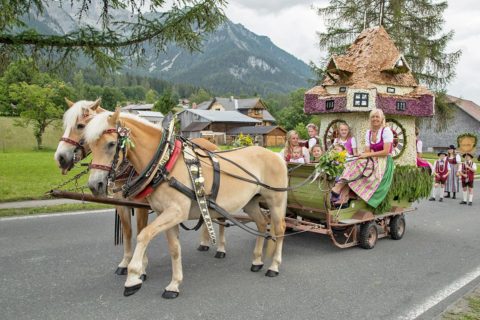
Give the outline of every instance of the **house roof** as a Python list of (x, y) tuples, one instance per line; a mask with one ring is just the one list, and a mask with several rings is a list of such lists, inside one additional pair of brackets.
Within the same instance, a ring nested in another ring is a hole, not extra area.
[(209, 121), (214, 122), (224, 122), (245, 123), (261, 123), (261, 121), (252, 118), (242, 114), (236, 111), (217, 111), (207, 110), (189, 109), (182, 112), (190, 112), (195, 114)]
[(240, 109), (249, 109), (255, 106), (259, 102), (260, 98), (256, 98), (236, 99), (232, 97), (228, 98), (220, 97), (215, 97), (214, 99), (200, 103), (197, 107), (197, 109), (206, 110), (208, 109), (216, 102), (222, 105), (225, 109), (225, 111), (234, 111)]
[(139, 116), (143, 117), (162, 117), (163, 119), (164, 115), (160, 112), (156, 111), (145, 111), (139, 110), (138, 113)]
[[(334, 81), (329, 77), (324, 78), (323, 85), (344, 85), (356, 88), (372, 88), (374, 84), (385, 84), (412, 87), (416, 87), (418, 85), (407, 63), (396, 47), (393, 41), (382, 26), (379, 26), (363, 30), (351, 46), (347, 50), (346, 54), (332, 57), (327, 65), (327, 69), (336, 81)], [(401, 63), (396, 63), (401, 59)]]
[(480, 106), (475, 103), (472, 101), (459, 98), (454, 96), (448, 95), (447, 96), (447, 101), (456, 105), (465, 112), (471, 116), (478, 121), (480, 121)]
[(268, 110), (264, 109), (266, 110), (263, 110), (263, 120), (266, 121), (276, 122), (276, 120), (273, 116), (273, 115), (270, 114)]
[(207, 127), (210, 123), (211, 122), (193, 122), (191, 123), (181, 130), (181, 131), (190, 132), (200, 131)]
[(164, 115), (160, 112), (152, 111), (146, 111), (138, 110), (140, 111), (136, 111), (138, 116), (139, 116), (143, 118), (152, 122), (159, 122), (163, 120), (164, 119)]
[(153, 106), (153, 104), (131, 104), (121, 108), (121, 111), (140, 110), (152, 110)]
[(274, 129), (278, 128), (284, 132), (286, 133), (286, 130), (278, 126), (243, 126), (241, 127), (233, 128), (229, 130), (228, 130), (227, 134), (232, 135), (236, 135), (241, 133), (244, 134), (267, 134), (274, 130)]

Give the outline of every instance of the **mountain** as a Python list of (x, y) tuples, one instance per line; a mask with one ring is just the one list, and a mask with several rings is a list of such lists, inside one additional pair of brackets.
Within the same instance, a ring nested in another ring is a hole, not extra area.
[[(254, 93), (263, 94), (274, 92), (288, 92), (298, 88), (308, 86), (308, 80), (313, 78), (313, 74), (307, 64), (273, 44), (268, 37), (258, 35), (250, 31), (240, 24), (235, 24), (228, 20), (214, 32), (205, 36), (203, 43), (202, 51), (191, 53), (173, 44), (169, 46), (165, 52), (157, 53), (155, 49), (146, 43), (144, 54), (145, 59), (142, 65), (127, 65), (123, 68), (123, 72), (144, 76), (160, 78), (176, 83), (184, 83), (201, 86), (221, 95), (228, 93), (253, 95)], [(47, 7), (42, 15), (34, 14), (25, 20), (28, 26), (32, 27), (43, 33), (52, 34), (63, 34), (76, 30), (82, 26), (99, 24), (98, 16), (101, 11), (100, 1), (93, 1), (88, 14), (79, 19), (74, 13), (78, 11), (67, 6), (63, 8), (54, 3)], [(135, 17), (127, 10), (117, 9), (109, 12), (117, 19), (134, 21)], [(150, 13), (145, 16), (151, 17), (156, 13)]]

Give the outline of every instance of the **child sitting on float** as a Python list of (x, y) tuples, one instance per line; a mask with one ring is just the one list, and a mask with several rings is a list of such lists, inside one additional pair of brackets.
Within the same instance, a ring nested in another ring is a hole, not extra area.
[(293, 149), (294, 147), (298, 146), (302, 148), (302, 154), (304, 161), (304, 163), (309, 163), (310, 159), (310, 154), (308, 148), (302, 147), (300, 146), (299, 141), (299, 137), (298, 133), (294, 130), (287, 131), (285, 147), (279, 153), (282, 158), (287, 162), (289, 162), (292, 157)]
[(352, 136), (350, 128), (348, 124), (344, 122), (343, 122), (339, 124), (338, 128), (338, 132), (339, 136), (334, 140), (333, 144), (339, 144), (343, 145), (350, 156), (357, 156), (358, 154), (356, 139)]
[(313, 146), (311, 150), (312, 158), (311, 162), (318, 163), (323, 153), (321, 146), (318, 144), (317, 144)]
[(317, 145), (319, 145), (319, 140), (317, 135), (318, 133), (318, 126), (312, 123), (310, 123), (306, 126), (309, 137), (309, 138), (306, 142), (306, 143), (305, 147), (309, 149), (310, 152), (312, 152), (313, 147)]
[(302, 155), (302, 147), (300, 146), (295, 146), (294, 148), (293, 146), (292, 156), (289, 161), (291, 163), (305, 163), (305, 161)]

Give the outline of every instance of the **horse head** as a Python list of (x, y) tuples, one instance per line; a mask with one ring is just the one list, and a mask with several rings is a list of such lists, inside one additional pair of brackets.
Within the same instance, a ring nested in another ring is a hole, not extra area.
[(69, 108), (65, 113), (63, 118), (64, 132), (55, 152), (54, 158), (58, 166), (62, 169), (62, 174), (66, 174), (73, 166), (77, 162), (83, 159), (89, 152), (89, 146), (84, 143), (83, 134), (85, 128), (87, 124), (92, 118), (96, 114), (106, 111), (100, 107), (101, 98), (100, 98), (95, 101), (87, 101), (83, 100), (75, 102), (75, 103), (65, 98), (67, 104)]
[(109, 175), (111, 171), (117, 169), (112, 167), (115, 157), (118, 156), (118, 151), (117, 145), (119, 142), (117, 128), (117, 122), (119, 121), (120, 113), (118, 107), (115, 113), (106, 112), (95, 117), (90, 121), (85, 130), (85, 142), (89, 145), (92, 155), (92, 163), (90, 166), (90, 176), (88, 181), (88, 185), (93, 194), (97, 196), (101, 196), (106, 195)]

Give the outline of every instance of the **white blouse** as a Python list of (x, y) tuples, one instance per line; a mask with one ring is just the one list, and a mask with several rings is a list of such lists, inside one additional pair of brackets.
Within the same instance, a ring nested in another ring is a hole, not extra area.
[[(384, 144), (385, 143), (393, 143), (394, 136), (392, 130), (388, 126), (383, 129), (383, 132), (382, 136)], [(370, 147), (370, 135), (371, 129), (367, 130), (365, 137), (365, 145), (368, 147)], [(382, 129), (381, 129), (377, 132), (377, 136), (376, 139), (371, 138), (376, 141), (374, 142), (377, 143), (380, 141), (380, 134), (382, 131)]]

